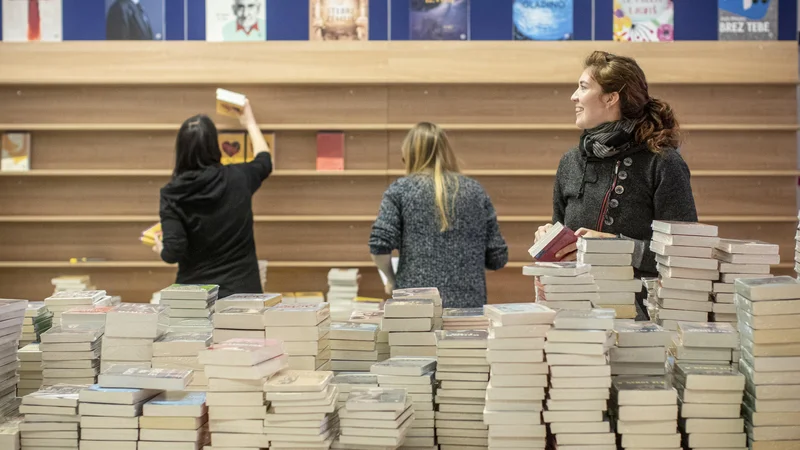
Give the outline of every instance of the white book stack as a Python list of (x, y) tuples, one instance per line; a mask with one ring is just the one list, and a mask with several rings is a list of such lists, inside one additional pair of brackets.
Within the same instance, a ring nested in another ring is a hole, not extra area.
[(215, 303), (217, 299), (219, 289), (219, 285), (191, 285), (174, 284), (160, 291), (160, 300), (159, 304), (169, 307), (169, 325), (177, 324), (183, 320), (188, 319), (203, 319), (210, 320), (213, 314)]
[(388, 343), (377, 344), (379, 325), (368, 323), (342, 322), (333, 322), (330, 329), (331, 370), (338, 372), (342, 371), (353, 372), (369, 372), (372, 364), (385, 360), (389, 357), (389, 347)]
[(193, 373), (192, 380), (186, 389), (190, 391), (206, 392), (208, 388), (208, 379), (205, 374), (203, 365), (199, 363), (198, 356), (199, 352), (206, 349), (212, 342), (212, 336), (210, 332), (193, 333), (189, 332), (168, 332), (153, 343), (152, 358), (152, 367), (158, 369), (190, 369)]
[(22, 327), (22, 333), (19, 345), (21, 347), (34, 342), (39, 342), (39, 338), (41, 334), (49, 329), (53, 324), (53, 313), (49, 311), (46, 305), (42, 302), (28, 302)]
[(6, 410), (16, 397), (16, 390), (19, 379), (16, 371), (21, 367), (17, 355), (19, 348), (19, 341), (27, 304), (27, 300), (0, 299), (0, 414)]
[(78, 412), (80, 416), (80, 448), (84, 450), (137, 450), (137, 442), (139, 438), (139, 431), (138, 420), (141, 415), (144, 402), (157, 395), (158, 391), (150, 390), (123, 388), (107, 388), (96, 385), (92, 385), (80, 390)]
[[(486, 357), (488, 334), (487, 330), (437, 330), (437, 370), (435, 376), (440, 385), (437, 391), (435, 401), (438, 407), (435, 416), (436, 431), (441, 450), (455, 449), (472, 450), (488, 448), (488, 427), (483, 421), (483, 412), (486, 402), (486, 390), (488, 386), (489, 366)], [(443, 444), (441, 439), (464, 439), (461, 445)]]
[(608, 408), (609, 391), (611, 386), (611, 374), (608, 358), (609, 348), (614, 346), (614, 337), (611, 331), (614, 326), (614, 309), (594, 309), (589, 311), (559, 311), (554, 320), (554, 328), (548, 331), (545, 351), (550, 369), (550, 386), (546, 408), (543, 414), (544, 422), (548, 423), (560, 450), (571, 450), (591, 445), (593, 450), (616, 450), (615, 434), (611, 431), (610, 422), (603, 416)]
[(0, 448), (12, 450), (20, 450), (20, 428), (23, 421), (23, 416), (17, 413), (1, 417), (0, 418)]
[(442, 329), (447, 330), (488, 330), (490, 325), (490, 320), (484, 314), (482, 306), (481, 308), (444, 308), (442, 318), (443, 324)]
[(169, 325), (169, 308), (163, 305), (124, 303), (109, 310), (105, 316), (105, 333), (102, 339), (101, 366), (101, 372), (112, 366), (117, 365), (133, 368), (147, 369), (152, 367), (153, 349), (153, 342), (167, 332)]
[(309, 291), (307, 292), (295, 292), (290, 295), (283, 295), (282, 303), (287, 304), (316, 304), (325, 303), (325, 297), (323, 292), (319, 291)]
[(377, 346), (380, 348), (380, 353), (390, 352), (389, 339), (390, 332), (382, 330), (381, 326), (385, 311), (381, 310), (374, 311), (354, 310), (351, 314), (350, 318), (347, 322), (356, 323), (363, 323), (374, 324), (378, 326), (378, 331), (376, 341)]
[(703, 323), (685, 322), (678, 322), (678, 334), (673, 337), (670, 352), (675, 362), (680, 362), (711, 365), (731, 365), (734, 369), (738, 369), (740, 349), (739, 333), (732, 324), (723, 322), (707, 322)]
[(193, 375), (191, 370), (177, 369), (149, 369), (129, 368), (122, 366), (113, 366), (99, 374), (97, 384), (104, 387), (113, 388), (130, 388), (150, 390), (175, 391), (184, 391), (191, 380)]
[(613, 381), (611, 397), (611, 409), (616, 422), (616, 431), (619, 436), (620, 449), (628, 450), (651, 449), (681, 450), (681, 435), (678, 431), (678, 408), (677, 393), (666, 375), (659, 377), (620, 377)]
[(79, 448), (79, 426), (80, 418), (78, 411), (79, 392), (87, 386), (77, 385), (57, 385), (43, 388), (22, 398), (22, 403), (18, 411), (24, 415), (24, 421), (20, 424), (21, 450), (49, 448), (74, 449)]
[(800, 310), (800, 282), (788, 275), (763, 279), (740, 279), (736, 281), (736, 301), (741, 344), (741, 356), (739, 368), (746, 378), (746, 389), (742, 411), (745, 419), (748, 438), (753, 450), (784, 450), (800, 448), (800, 383)]
[(17, 355), (20, 362), (19, 375), (20, 379), (17, 385), (17, 397), (23, 397), (40, 389), (42, 385), (43, 376), (42, 361), (42, 355), (39, 342), (27, 344), (27, 345), (18, 350)]
[(143, 414), (139, 419), (139, 435), (138, 450), (197, 450), (208, 444), (210, 439), (207, 420), (206, 394), (202, 392), (164, 392), (144, 403), (142, 410)]
[(443, 323), (442, 317), (443, 313), (443, 303), (438, 288), (432, 287), (422, 287), (418, 288), (414, 288), (396, 289), (392, 291), (392, 299), (410, 300), (417, 299), (430, 299), (434, 302), (433, 329), (434, 330), (442, 329)]
[(49, 297), (45, 298), (44, 302), (47, 307), (53, 314), (53, 319), (55, 323), (59, 323), (62, 313), (67, 310), (77, 307), (98, 306), (110, 306), (111, 302), (111, 297), (107, 295), (106, 290), (90, 290), (88, 291), (58, 291)]
[(328, 450), (338, 435), (339, 419), (336, 412), (339, 393), (338, 386), (331, 383), (334, 372), (326, 371), (283, 370), (264, 383), (265, 398), (270, 404), (270, 409), (264, 421), (264, 431), (270, 440), (270, 448), (278, 450), (302, 448), (309, 450)]
[(213, 338), (213, 343), (219, 343), (231, 339), (241, 338), (248, 339), (265, 339), (266, 337), (263, 319), (265, 308), (253, 308), (233, 306), (223, 308), (217, 303), (215, 313), (212, 321), (214, 325)]
[(667, 374), (666, 362), (667, 358), (667, 348), (671, 341), (671, 333), (654, 322), (615, 322), (614, 329), (616, 337), (616, 346), (611, 348), (609, 352), (612, 376), (657, 376), (662, 377)]
[(337, 404), (337, 409), (342, 408), (345, 406), (347, 398), (352, 390), (358, 388), (362, 388), (379, 387), (378, 382), (378, 375), (372, 373), (358, 372), (340, 372), (335, 374), (331, 382), (338, 387), (339, 393)]
[(51, 279), (51, 283), (54, 287), (54, 292), (69, 291), (82, 291), (95, 290), (95, 287), (92, 283), (89, 275), (79, 275), (75, 276), (60, 276)]
[[(435, 387), (434, 374), (438, 364), (434, 358), (416, 358), (394, 357), (372, 366), (371, 372), (378, 375), (378, 383), (380, 388), (401, 391), (407, 394), (406, 398), (413, 406), (415, 420), (402, 430), (406, 438), (402, 448), (422, 448), (431, 449), (436, 445), (435, 428), (434, 403)], [(350, 405), (350, 399), (357, 390), (353, 390), (346, 406), (347, 410)], [(342, 430), (344, 436), (347, 424), (343, 423)], [(398, 404), (406, 405), (404, 401), (398, 401)], [(406, 409), (396, 411), (399, 415)], [(355, 445), (356, 442), (347, 441)], [(353, 419), (358, 417), (347, 417)]]
[(575, 262), (537, 262), (523, 268), (523, 275), (535, 277), (536, 295), (537, 302), (547, 306), (554, 310), (566, 309), (575, 310), (589, 310), (592, 306), (592, 302), (598, 299), (597, 290), (594, 277), (589, 272), (591, 268), (589, 265)]
[[(487, 341), (487, 360), (490, 365), (490, 377), (487, 389), (483, 420), (488, 427), (485, 444), (491, 449), (509, 448), (524, 449), (545, 449), (546, 430), (541, 415), (547, 382), (548, 367), (544, 359), (545, 338), (556, 316), (556, 311), (537, 303), (486, 305), (485, 312), (492, 322)], [(453, 445), (463, 444), (457, 440)]]
[(264, 421), (267, 417), (268, 405), (264, 398), (264, 385), (268, 379), (288, 366), (288, 357), (284, 352), (282, 342), (274, 339), (257, 340), (249, 339), (235, 339), (218, 344), (212, 344), (208, 349), (200, 351), (199, 356), (200, 363), (204, 364), (209, 386), (206, 398), (212, 447), (269, 448), (269, 437), (264, 434)]
[(99, 371), (101, 350), (100, 345), (104, 329), (85, 325), (76, 325), (62, 326), (58, 325), (53, 327), (41, 336), (40, 348), (42, 353), (43, 381), (41, 386), (50, 386), (58, 384), (91, 385), (97, 381), (97, 375)]
[(433, 329), (433, 323), (436, 305), (432, 298), (398, 299), (393, 299), (386, 300), (384, 307), (384, 314), (381, 325), (381, 330), (389, 332), (390, 357), (415, 357), (436, 358), (436, 341)]
[(283, 347), (288, 357), (289, 368), (296, 370), (330, 370), (331, 364), (331, 353), (329, 336), (331, 323), (329, 305), (325, 303), (307, 303), (287, 304), (283, 303), (266, 309), (263, 315), (263, 324), (266, 328), (266, 339), (278, 339), (283, 342)]
[(265, 293), (261, 294), (249, 293), (243, 294), (235, 294), (219, 299), (215, 303), (215, 310), (220, 311), (230, 307), (262, 309), (277, 305), (282, 302), (282, 295), (278, 293)]
[(377, 387), (379, 388), (365, 388), (353, 390), (349, 395), (344, 408), (339, 411), (341, 435), (331, 448), (344, 450), (367, 449), (407, 448), (413, 439), (407, 436), (415, 420), (415, 408), (405, 390), (400, 388), (395, 388)]
[(742, 401), (745, 384), (745, 377), (729, 365), (707, 365), (677, 362), (673, 374), (673, 383), (678, 392), (680, 412), (683, 448), (700, 449), (707, 448), (745, 450), (748, 446), (741, 417)]
[(78, 325), (83, 325), (98, 328), (105, 328), (106, 314), (114, 307), (110, 306), (80, 306), (72, 308), (62, 312), (59, 323), (63, 326)]
[(708, 322), (708, 317), (713, 308), (713, 303), (709, 300), (713, 282), (719, 279), (719, 263), (713, 256), (713, 249), (719, 244), (718, 230), (717, 226), (691, 222), (652, 221), (653, 234), (649, 249), (656, 254), (657, 269), (660, 275), (659, 286), (657, 290), (658, 306), (654, 321), (667, 330), (676, 331), (678, 322)]
[(769, 266), (780, 263), (779, 246), (760, 241), (721, 239), (713, 252), (714, 257), (719, 260), (720, 281), (714, 282), (712, 295), (714, 302), (712, 309), (711, 320), (715, 322), (724, 322), (737, 323), (736, 308), (734, 302), (734, 281), (739, 278), (765, 278), (772, 277)]
[(346, 321), (349, 317), (354, 307), (353, 302), (358, 295), (360, 275), (357, 268), (344, 269), (332, 268), (328, 273), (328, 282), (329, 288), (327, 294), (327, 301), (330, 305), (331, 311), (331, 316), (333, 321)]
[(591, 266), (590, 273), (593, 277), (596, 288), (596, 297), (592, 302), (592, 307), (597, 308), (613, 309), (618, 319), (634, 319), (637, 315), (635, 302), (636, 294), (642, 291), (642, 282), (634, 277), (632, 265), (635, 244), (633, 240), (622, 238), (591, 238), (579, 237), (577, 243), (578, 252), (577, 261)]
[(168, 331), (173, 332), (189, 332), (200, 333), (204, 332), (213, 333), (213, 324), (211, 320), (207, 319), (183, 319), (176, 322), (170, 321), (170, 325)]

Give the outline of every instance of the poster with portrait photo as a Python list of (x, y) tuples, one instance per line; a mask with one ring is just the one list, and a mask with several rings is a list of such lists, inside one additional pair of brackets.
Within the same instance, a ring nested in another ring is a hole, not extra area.
[(206, 0), (206, 41), (219, 42), (266, 41), (266, 30), (267, 0)]
[(105, 0), (106, 40), (165, 40), (165, 0)]
[(62, 0), (2, 0), (2, 40), (9, 42), (46, 41), (62, 41), (63, 26), (62, 21)]

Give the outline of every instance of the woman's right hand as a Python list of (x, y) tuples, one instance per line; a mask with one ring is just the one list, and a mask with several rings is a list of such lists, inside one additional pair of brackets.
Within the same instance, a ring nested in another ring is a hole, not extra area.
[(549, 223), (538, 227), (537, 232), (536, 230), (535, 236), (534, 243), (538, 242), (549, 230), (553, 225)]
[(246, 128), (251, 125), (255, 125), (256, 123), (252, 109), (248, 99), (246, 99), (244, 107), (243, 112), (239, 117), (240, 124)]

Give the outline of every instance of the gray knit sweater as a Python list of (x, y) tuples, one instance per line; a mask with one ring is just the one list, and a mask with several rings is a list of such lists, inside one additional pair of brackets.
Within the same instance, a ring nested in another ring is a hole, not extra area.
[(436, 205), (432, 176), (419, 174), (401, 178), (391, 184), (384, 194), (377, 219), (373, 224), (369, 245), (372, 254), (387, 254), (399, 249), (399, 263), (396, 276), (396, 288), (423, 287), (437, 287), (440, 291), (445, 308), (479, 307), (487, 303), (485, 269), (497, 270), (505, 266), (508, 260), (508, 248), (499, 230), (495, 210), (489, 196), (477, 181), (462, 175), (458, 175), (459, 186), (454, 203), (454, 217), (450, 217), (451, 228), (444, 232), (440, 232), (439, 214)]

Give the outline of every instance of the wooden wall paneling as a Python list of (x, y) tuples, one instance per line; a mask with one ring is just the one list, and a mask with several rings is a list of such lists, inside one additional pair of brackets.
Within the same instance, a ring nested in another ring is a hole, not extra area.
[(174, 167), (176, 131), (36, 131), (31, 134), (32, 138), (31, 165), (32, 170), (54, 169), (67, 170), (108, 169), (161, 169), (170, 170)]
[[(268, 292), (307, 291), (318, 291), (327, 292), (328, 288), (327, 279), (328, 268), (272, 268), (268, 266), (267, 277), (267, 288)], [(364, 296), (381, 298), (385, 297), (383, 285), (375, 267), (359, 268), (361, 276), (359, 284), (359, 295)]]
[(797, 131), (692, 131), (684, 132), (684, 141), (681, 151), (681, 156), (685, 159), (691, 170), (782, 170), (793, 169), (797, 167)]
[(498, 271), (487, 271), (486, 277), (487, 283), (487, 293), (488, 303), (507, 303), (530, 302), (535, 300), (533, 285), (533, 278), (522, 275), (522, 268), (518, 267), (506, 267)]
[(253, 198), (253, 210), (256, 215), (377, 215), (383, 192), (388, 186), (387, 177), (381, 176), (360, 177), (342, 176), (321, 177), (307, 176), (277, 177), (267, 180)]
[[(331, 131), (344, 131), (345, 137), (345, 170), (384, 170), (388, 169), (386, 156), (388, 136), (386, 131), (365, 131), (333, 130)], [(276, 170), (315, 170), (317, 153), (316, 131), (278, 131), (276, 135)]]
[(372, 222), (274, 222), (270, 223), (255, 223), (255, 237), (259, 258), (263, 259), (281, 261), (346, 261), (361, 262), (370, 261), (368, 244)]

